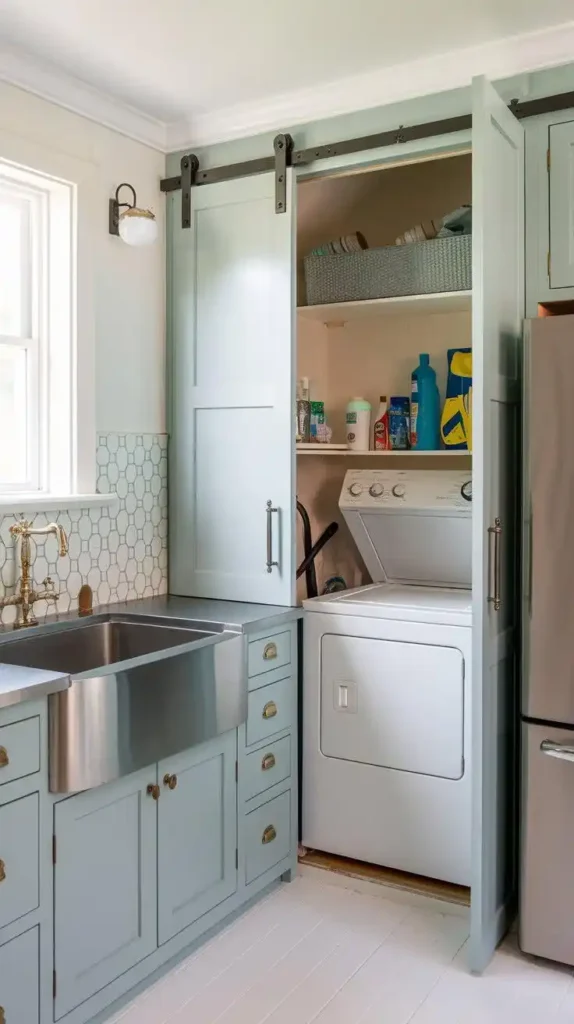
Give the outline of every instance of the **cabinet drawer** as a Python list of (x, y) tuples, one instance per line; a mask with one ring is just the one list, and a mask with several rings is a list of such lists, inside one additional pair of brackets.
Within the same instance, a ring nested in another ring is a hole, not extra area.
[(292, 682), (289, 677), (251, 692), (248, 696), (248, 713), (246, 729), (247, 742), (248, 746), (288, 728), (291, 724), (291, 709), (292, 705), (291, 692)]
[(290, 793), (289, 790), (246, 815), (245, 821), (246, 833), (245, 837), (246, 853), (246, 884), (248, 884), (288, 856), (291, 842), (290, 829)]
[[(291, 660), (291, 632), (289, 630), (248, 643), (248, 673), (249, 677), (256, 677), (268, 671), (290, 664)], [(250, 688), (260, 685), (260, 681), (250, 684)]]
[(0, 785), (40, 771), (40, 718), (36, 716), (0, 727)]
[(38, 794), (35, 793), (0, 806), (0, 928), (38, 907), (39, 903), (39, 828), (38, 819), (39, 813)]
[(291, 738), (287, 736), (247, 755), (242, 766), (242, 770), (244, 778), (244, 799), (249, 800), (255, 796), (289, 777), (291, 773)]
[(0, 1011), (0, 1021), (4, 1024), (38, 1024), (39, 1018), (39, 952), (38, 929), (37, 927), (13, 939), (0, 947)]

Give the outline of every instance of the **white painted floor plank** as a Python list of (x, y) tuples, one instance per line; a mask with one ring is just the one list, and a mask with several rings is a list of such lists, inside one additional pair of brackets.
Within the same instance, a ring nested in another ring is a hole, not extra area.
[(468, 974), (465, 945), (468, 935), (468, 913), (428, 899), (394, 897), (394, 890), (377, 885), (356, 887), (322, 881), (326, 872), (313, 872), (284, 885), (232, 923), (109, 1020), (107, 1024), (541, 1024), (574, 1024), (574, 978), (571, 970), (519, 954), (514, 934), (504, 943), (482, 978)]
[(552, 1021), (570, 985), (571, 973), (567, 968), (526, 957), (516, 947), (516, 936), (512, 935), (501, 947), (482, 976), (476, 977), (468, 973), (466, 951), (464, 946), (412, 1019), (412, 1024), (540, 1024)]

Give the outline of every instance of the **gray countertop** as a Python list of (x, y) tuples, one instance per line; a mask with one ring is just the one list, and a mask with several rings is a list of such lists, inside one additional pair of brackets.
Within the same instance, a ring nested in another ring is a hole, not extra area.
[(37, 699), (46, 695), (67, 689), (70, 681), (68, 676), (53, 672), (8, 665), (0, 663), (0, 708), (10, 706), (26, 700)]
[(172, 618), (199, 620), (203, 622), (223, 624), (227, 629), (247, 634), (277, 627), (301, 618), (304, 610), (299, 607), (289, 607), (226, 601), (207, 599), (166, 596), (126, 602), (121, 604), (110, 605), (106, 609), (98, 608), (98, 612), (139, 614)]
[[(226, 630), (248, 634), (276, 628), (303, 617), (302, 608), (191, 598), (165, 596), (124, 602), (98, 607), (94, 610), (94, 615), (138, 615), (219, 624)], [(66, 689), (70, 683), (69, 676), (53, 672), (2, 664), (2, 643), (16, 638), (13, 629), (0, 630), (0, 709), (26, 700), (36, 699)], [(21, 631), (17, 638), (23, 640), (40, 632), (61, 628), (69, 628), (74, 624), (86, 623), (89, 619), (79, 619), (77, 612), (48, 617), (37, 626)]]

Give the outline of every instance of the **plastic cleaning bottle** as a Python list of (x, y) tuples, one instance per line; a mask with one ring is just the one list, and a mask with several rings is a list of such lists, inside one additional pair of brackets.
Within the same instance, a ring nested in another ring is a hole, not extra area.
[(354, 398), (348, 403), (346, 411), (346, 439), (347, 447), (352, 450), (369, 450), (370, 438), (371, 404), (364, 399), (360, 398)]
[(440, 401), (435, 372), (430, 365), (428, 353), (419, 354), (419, 364), (412, 373), (410, 428), (410, 437), (411, 449), (423, 451), (438, 450), (440, 446)]
[(383, 395), (380, 398), (380, 405), (374, 425), (374, 450), (390, 450), (389, 417), (387, 401), (387, 397)]

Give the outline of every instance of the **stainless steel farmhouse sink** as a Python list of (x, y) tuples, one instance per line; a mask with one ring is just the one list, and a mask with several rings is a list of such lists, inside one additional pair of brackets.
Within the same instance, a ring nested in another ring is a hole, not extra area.
[(71, 681), (68, 689), (49, 696), (49, 744), (50, 790), (61, 794), (93, 788), (179, 752), (233, 728), (245, 721), (247, 710), (247, 689), (244, 636), (204, 623), (107, 614), (91, 618), (89, 622), (55, 624), (29, 636), (3, 640), (0, 646), (0, 662), (67, 673)]

